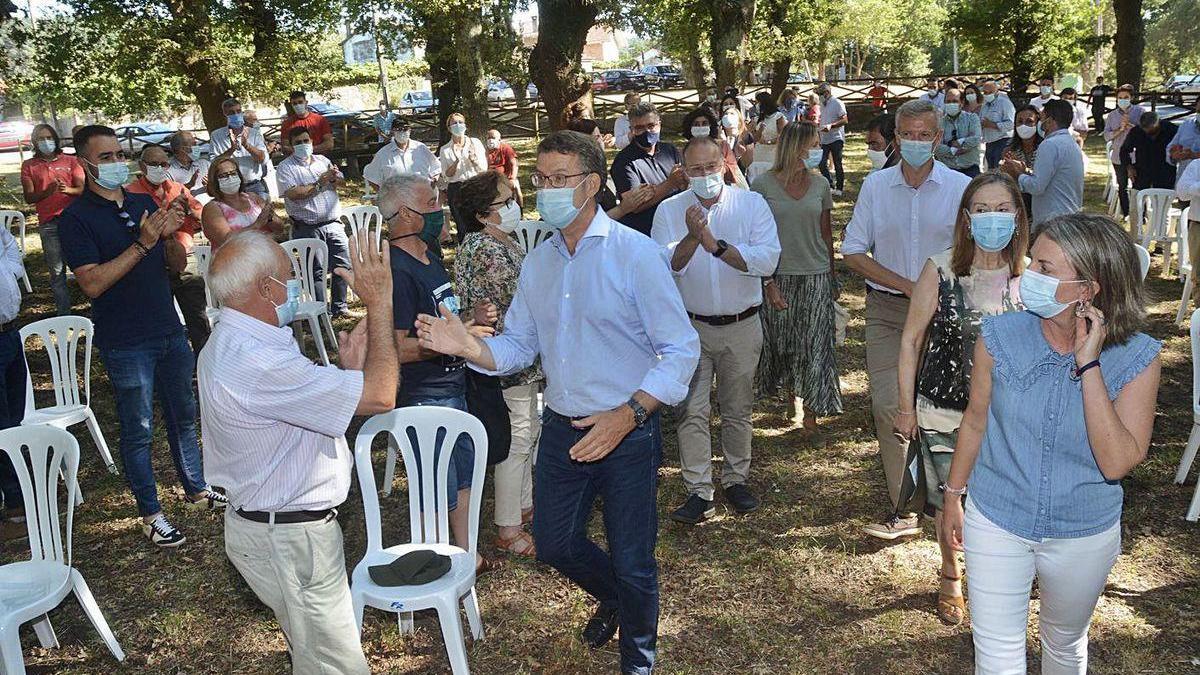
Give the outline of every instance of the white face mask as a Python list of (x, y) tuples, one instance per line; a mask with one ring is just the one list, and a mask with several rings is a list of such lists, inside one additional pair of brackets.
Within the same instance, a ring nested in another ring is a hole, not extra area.
[(463, 123), (455, 123), (449, 126), (449, 130), (453, 136), (457, 137), (461, 137), (465, 135), (466, 129), (466, 125)]
[(241, 180), (239, 176), (226, 176), (218, 179), (218, 186), (220, 191), (224, 194), (229, 195), (236, 194), (239, 190), (241, 186)]
[(498, 214), (501, 218), (497, 228), (506, 233), (513, 233), (518, 226), (522, 215), (521, 207), (517, 205), (515, 201), (510, 201), (498, 209)]
[(689, 181), (690, 187), (695, 194), (702, 199), (712, 199), (719, 195), (724, 184), (723, 175), (719, 170), (718, 172), (699, 177), (691, 177)]
[(739, 119), (738, 115), (733, 112), (728, 112), (722, 118), (722, 125), (726, 128), (732, 130), (737, 128)]
[(1033, 137), (1036, 133), (1036, 126), (1028, 125), (1020, 125), (1016, 127), (1016, 134), (1022, 139), (1028, 139)]
[(707, 124), (702, 126), (692, 126), (690, 130), (692, 138), (698, 138), (710, 136), (710, 128)]
[(297, 104), (293, 104), (292, 107), (295, 115), (299, 116), (304, 114), (307, 110), (307, 105), (303, 103), (299, 103)]
[(308, 159), (312, 154), (312, 143), (298, 143), (293, 146), (293, 154), (299, 159)]
[(394, 136), (395, 141), (399, 145), (405, 144), (409, 141), (410, 135), (410, 131), (403, 131), (401, 132), (397, 132)]
[(886, 151), (877, 151), (867, 147), (867, 155), (871, 163), (873, 170), (877, 170), (882, 168), (886, 162), (889, 156)]
[(154, 185), (161, 185), (168, 177), (167, 169), (163, 167), (154, 165), (146, 166), (145, 176), (150, 183)]
[(500, 143), (499, 139), (491, 138), (486, 139), (486, 147), (490, 150), (495, 150), (498, 148)]

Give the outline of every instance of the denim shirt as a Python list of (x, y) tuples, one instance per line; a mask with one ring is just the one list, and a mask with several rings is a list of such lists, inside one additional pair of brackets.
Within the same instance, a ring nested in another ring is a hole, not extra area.
[[(982, 338), (994, 361), (991, 397), (984, 440), (969, 482), (972, 502), (986, 518), (1011, 533), (1030, 540), (1085, 537), (1105, 531), (1120, 519), (1123, 497), (1121, 482), (1106, 480), (1095, 459), (1086, 431), (1081, 383), (1071, 378), (1074, 356), (1055, 353), (1043, 335), (1040, 318), (1028, 312), (1013, 312), (983, 319)], [(1149, 365), (1161, 349), (1161, 342), (1139, 332), (1123, 344), (1107, 347), (1100, 354), (1100, 367), (1110, 399), (1115, 400), (1123, 388)]]

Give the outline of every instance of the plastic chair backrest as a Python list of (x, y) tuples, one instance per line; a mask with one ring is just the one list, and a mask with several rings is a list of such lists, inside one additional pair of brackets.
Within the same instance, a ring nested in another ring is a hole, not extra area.
[[(473, 415), (456, 409), (434, 406), (400, 408), (371, 417), (361, 428), (354, 444), (355, 464), (364, 506), (364, 517), (367, 529), (367, 554), (383, 549), (378, 494), (370, 455), (372, 442), (379, 433), (389, 433), (402, 452), (406, 474), (409, 479), (409, 509), (412, 543), (450, 543), (446, 486), (449, 465), (456, 440), (464, 433), (473, 441), (475, 454), (470, 501), (468, 551), (476, 552), (487, 457), (487, 437), (483, 424)], [(414, 434), (419, 455), (415, 452), (409, 434), (410, 429)], [(422, 503), (435, 506), (422, 511)]]
[(316, 287), (315, 276), (316, 263), (319, 263), (322, 268), (327, 270), (326, 262), (328, 258), (327, 246), (324, 241), (314, 238), (291, 239), (280, 244), (287, 253), (292, 264), (293, 272), (296, 278), (300, 280), (302, 289), (300, 298), (301, 302), (314, 301), (318, 298), (315, 292)]
[(1190, 263), (1189, 238), (1189, 224), (1190, 210), (1191, 206), (1183, 208), (1179, 218), (1177, 232), (1179, 238), (1182, 243), (1178, 248), (1179, 271), (1190, 271), (1191, 261)]
[[(212, 256), (212, 250), (211, 245), (194, 244), (193, 250), (199, 275), (207, 282), (207, 275)], [(205, 282), (205, 293), (207, 306), (215, 309), (219, 307), (212, 294), (209, 285)]]
[(548, 239), (554, 234), (556, 230), (548, 225), (543, 221), (537, 221), (521, 220), (517, 228), (514, 233), (518, 243), (522, 248), (526, 254), (530, 253), (535, 247)]
[(17, 231), (12, 233), (17, 242), (19, 250), (25, 256), (26, 248), (25, 244), (26, 232), (26, 219), (22, 212), (14, 210), (4, 210), (0, 212), (0, 227), (11, 231), (14, 225), (17, 226)]
[[(11, 461), (23, 494), (31, 560), (61, 561), (70, 567), (72, 561), (73, 512), (76, 500), (79, 453), (78, 442), (70, 432), (47, 425), (16, 426), (0, 431), (0, 450), (6, 453)], [(65, 479), (67, 498), (63, 503), (58, 499), (59, 475)], [(65, 538), (60, 522), (60, 503), (66, 504), (66, 527)]]
[(356, 232), (363, 228), (367, 229), (377, 250), (381, 250), (383, 218), (379, 209), (372, 205), (361, 205), (344, 209), (342, 218), (349, 228), (349, 232)]
[(1191, 316), (1190, 336), (1191, 340), (1191, 350), (1193, 365), (1193, 390), (1192, 395), (1194, 416), (1200, 416), (1200, 361), (1196, 358), (1200, 351), (1200, 309), (1196, 309)]
[(1138, 191), (1138, 201), (1142, 218), (1148, 220), (1147, 237), (1154, 239), (1166, 238), (1169, 220), (1170, 206), (1175, 197), (1175, 190), (1152, 188)]
[[(55, 405), (90, 405), (90, 378), (91, 344), (93, 325), (89, 319), (81, 316), (63, 316), (44, 319), (22, 327), (19, 332), (23, 348), (30, 336), (37, 335), (48, 353), (55, 397)], [(27, 376), (25, 412), (26, 417), (36, 410), (34, 398), (32, 378)], [(78, 358), (81, 349), (83, 353), (83, 370), (78, 369)], [(83, 390), (81, 398), (79, 380), (82, 374)]]
[(1143, 281), (1146, 279), (1151, 265), (1151, 256), (1148, 249), (1139, 244), (1135, 244), (1135, 248), (1138, 256), (1141, 273), (1141, 277)]

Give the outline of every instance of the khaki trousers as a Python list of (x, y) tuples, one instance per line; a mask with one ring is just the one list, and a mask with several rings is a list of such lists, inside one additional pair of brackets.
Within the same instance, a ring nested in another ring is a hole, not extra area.
[(752, 429), (753, 383), (763, 343), (762, 323), (757, 315), (739, 322), (724, 326), (714, 326), (697, 321), (691, 322), (699, 335), (701, 348), (699, 362), (691, 382), (688, 395), (683, 404), (683, 414), (677, 428), (679, 441), (682, 476), (688, 492), (707, 500), (713, 500), (711, 424), (711, 392), (715, 375), (719, 410), (721, 417), (721, 445), (725, 460), (721, 477), (722, 487), (746, 483), (750, 469)]
[(508, 387), (503, 390), (503, 396), (510, 412), (511, 430), (511, 442), (509, 456), (494, 468), (495, 490), (495, 525), (500, 526), (521, 526), (522, 510), (532, 509), (532, 477), (533, 455), (540, 435), (541, 427), (537, 412), (537, 395), (540, 383)]
[(272, 609), (288, 641), (294, 675), (369, 675), (370, 671), (364, 655), (353, 611), (345, 565), (342, 531), (335, 518), (308, 523), (270, 525), (244, 519), (231, 508), (225, 514), (225, 550), (232, 563), (260, 600)]
[[(866, 358), (873, 417), (889, 498), (895, 509), (903, 476), (906, 444), (893, 435), (893, 420), (898, 407), (898, 356), (901, 338), (909, 306), (909, 299), (871, 290), (867, 292), (865, 326)], [(920, 512), (924, 501), (923, 491), (919, 491), (907, 510)]]

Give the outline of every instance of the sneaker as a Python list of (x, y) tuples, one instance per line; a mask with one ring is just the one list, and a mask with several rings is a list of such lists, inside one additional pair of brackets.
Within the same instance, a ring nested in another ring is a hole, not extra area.
[(901, 537), (917, 535), (922, 532), (919, 515), (910, 513), (903, 516), (898, 513), (894, 513), (882, 523), (872, 523), (863, 527), (863, 532), (870, 536), (885, 540), (894, 540)]
[(671, 519), (677, 522), (688, 524), (697, 524), (715, 515), (715, 509), (711, 500), (706, 500), (695, 494), (689, 496), (688, 500), (680, 507), (671, 513)]
[(736, 484), (724, 487), (724, 494), (726, 499), (737, 513), (742, 514), (753, 512), (759, 508), (760, 502), (744, 484)]
[(843, 195), (843, 190), (839, 189), (833, 189), (831, 192), (833, 197), (842, 197)]
[(228, 498), (223, 494), (215, 491), (210, 488), (195, 497), (187, 497), (186, 501), (189, 507), (198, 510), (217, 511), (225, 508), (229, 505)]
[(186, 537), (166, 519), (165, 514), (159, 513), (151, 523), (143, 523), (142, 528), (145, 535), (157, 546), (161, 548), (174, 548), (186, 542)]

